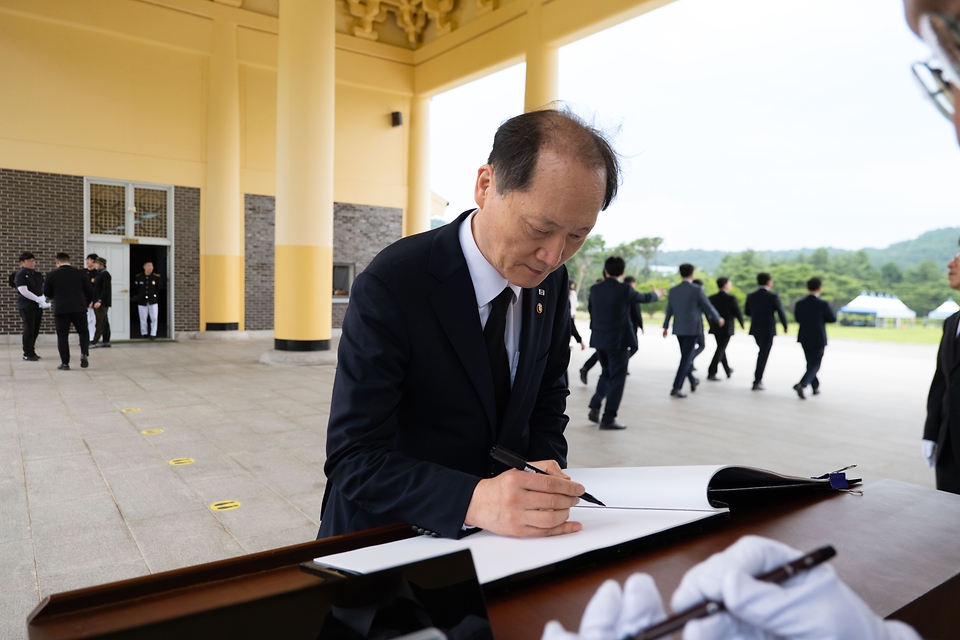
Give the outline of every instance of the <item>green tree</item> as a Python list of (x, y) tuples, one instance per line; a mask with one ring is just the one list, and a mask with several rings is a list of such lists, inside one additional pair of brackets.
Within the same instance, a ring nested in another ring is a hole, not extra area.
[(663, 242), (663, 238), (657, 237), (651, 238), (641, 238), (635, 241), (637, 245), (639, 255), (644, 259), (644, 268), (642, 273), (644, 282), (649, 280), (650, 272), (649, 266), (651, 261), (655, 261), (658, 249)]
[(603, 263), (605, 259), (607, 250), (602, 235), (590, 235), (576, 254), (567, 261), (566, 265), (570, 274), (571, 281), (575, 282), (581, 304), (585, 305), (587, 298), (587, 293), (584, 289), (584, 285), (590, 285), (595, 278), (602, 277)]
[(889, 288), (903, 281), (904, 276), (901, 270), (897, 264), (893, 262), (888, 262), (881, 267), (880, 274), (881, 283)]

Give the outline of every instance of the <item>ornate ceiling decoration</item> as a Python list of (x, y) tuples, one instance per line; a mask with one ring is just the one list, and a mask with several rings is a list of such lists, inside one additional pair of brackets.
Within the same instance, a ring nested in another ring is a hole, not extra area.
[[(431, 20), (436, 26), (436, 36), (443, 36), (455, 29), (457, 25), (454, 14), (456, 0), (341, 0), (351, 19), (351, 30), (354, 36), (376, 41), (379, 37), (378, 25), (386, 21), (388, 14), (393, 14), (397, 24), (405, 33), (410, 47), (415, 49), (422, 41), (424, 31)], [(496, 4), (498, 0), (486, 0), (483, 4)]]
[(500, 4), (500, 0), (476, 0), (476, 15), (482, 15), (490, 12), (498, 8)]

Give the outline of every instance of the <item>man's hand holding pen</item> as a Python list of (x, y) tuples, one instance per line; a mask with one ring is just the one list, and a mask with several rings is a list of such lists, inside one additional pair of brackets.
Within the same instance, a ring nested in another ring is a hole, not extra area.
[(583, 486), (568, 479), (554, 459), (529, 463), (547, 472), (547, 476), (510, 469), (496, 477), (481, 480), (475, 489), (464, 521), (467, 526), (478, 527), (498, 534), (519, 537), (539, 537), (564, 534), (580, 531), (582, 527), (579, 522), (568, 521), (571, 507), (577, 504), (585, 490)]

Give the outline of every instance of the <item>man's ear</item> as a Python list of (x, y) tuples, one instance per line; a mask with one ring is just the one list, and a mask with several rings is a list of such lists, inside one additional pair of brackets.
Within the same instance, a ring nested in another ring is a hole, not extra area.
[(475, 201), (478, 207), (483, 209), (485, 204), (495, 194), (495, 188), (494, 171), (492, 165), (486, 164), (478, 168), (477, 179), (475, 185)]

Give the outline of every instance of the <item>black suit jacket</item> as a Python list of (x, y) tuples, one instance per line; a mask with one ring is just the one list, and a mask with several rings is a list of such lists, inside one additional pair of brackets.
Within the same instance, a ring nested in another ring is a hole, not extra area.
[(724, 334), (731, 335), (735, 334), (734, 319), (738, 320), (742, 329), (744, 326), (744, 321), (737, 298), (723, 290), (709, 297), (709, 299), (724, 320), (724, 326), (719, 328), (718, 323), (710, 322), (710, 333), (715, 334)]
[(751, 327), (748, 333), (762, 339), (773, 338), (776, 334), (776, 320), (773, 313), (777, 313), (786, 333), (788, 325), (785, 311), (778, 295), (761, 287), (747, 296), (744, 311), (746, 315), (751, 317)]
[(828, 303), (811, 294), (796, 303), (794, 315), (799, 325), (798, 332), (798, 340), (804, 347), (811, 348), (824, 347), (828, 344), (825, 327), (825, 323), (833, 323), (837, 321), (835, 314)]
[(588, 308), (591, 318), (590, 325), (591, 331), (590, 346), (598, 350), (615, 351), (638, 348), (637, 333), (637, 326), (631, 316), (638, 303), (655, 302), (658, 298), (657, 293), (639, 293), (627, 284), (620, 282), (615, 278), (609, 277), (602, 282), (591, 287)]
[(69, 265), (62, 265), (56, 269), (48, 273), (45, 278), (43, 292), (44, 296), (52, 301), (54, 315), (58, 315), (79, 312), (84, 313), (92, 300), (93, 290), (85, 271), (76, 269)]
[(108, 307), (112, 306), (112, 276), (108, 271), (104, 270), (99, 272), (94, 282), (93, 293), (93, 302), (100, 302), (101, 306)]
[(327, 435), (326, 484), (319, 537), (328, 537), (402, 521), (450, 537), (458, 537), (477, 482), (506, 469), (492, 462), (488, 452), (497, 443), (531, 460), (552, 459), (566, 467), (565, 403), (568, 390), (564, 379), (569, 360), (570, 319), (567, 270), (562, 266), (535, 288), (523, 289), (519, 361), (503, 423), (496, 424), (495, 394), (473, 284), (459, 241), (459, 228), (469, 211), (447, 226), (403, 239), (383, 250), (355, 280), (342, 329)]
[(631, 304), (630, 311), (630, 319), (634, 329), (634, 334), (636, 337), (636, 332), (643, 329), (643, 325), (642, 314), (640, 308), (640, 303)]
[(927, 405), (927, 416), (924, 431), (923, 439), (937, 442), (936, 457), (939, 458), (948, 439), (953, 449), (953, 461), (960, 461), (960, 369), (960, 358), (957, 353), (957, 328), (960, 321), (960, 311), (945, 320), (943, 333), (937, 358), (937, 365), (928, 396)]

